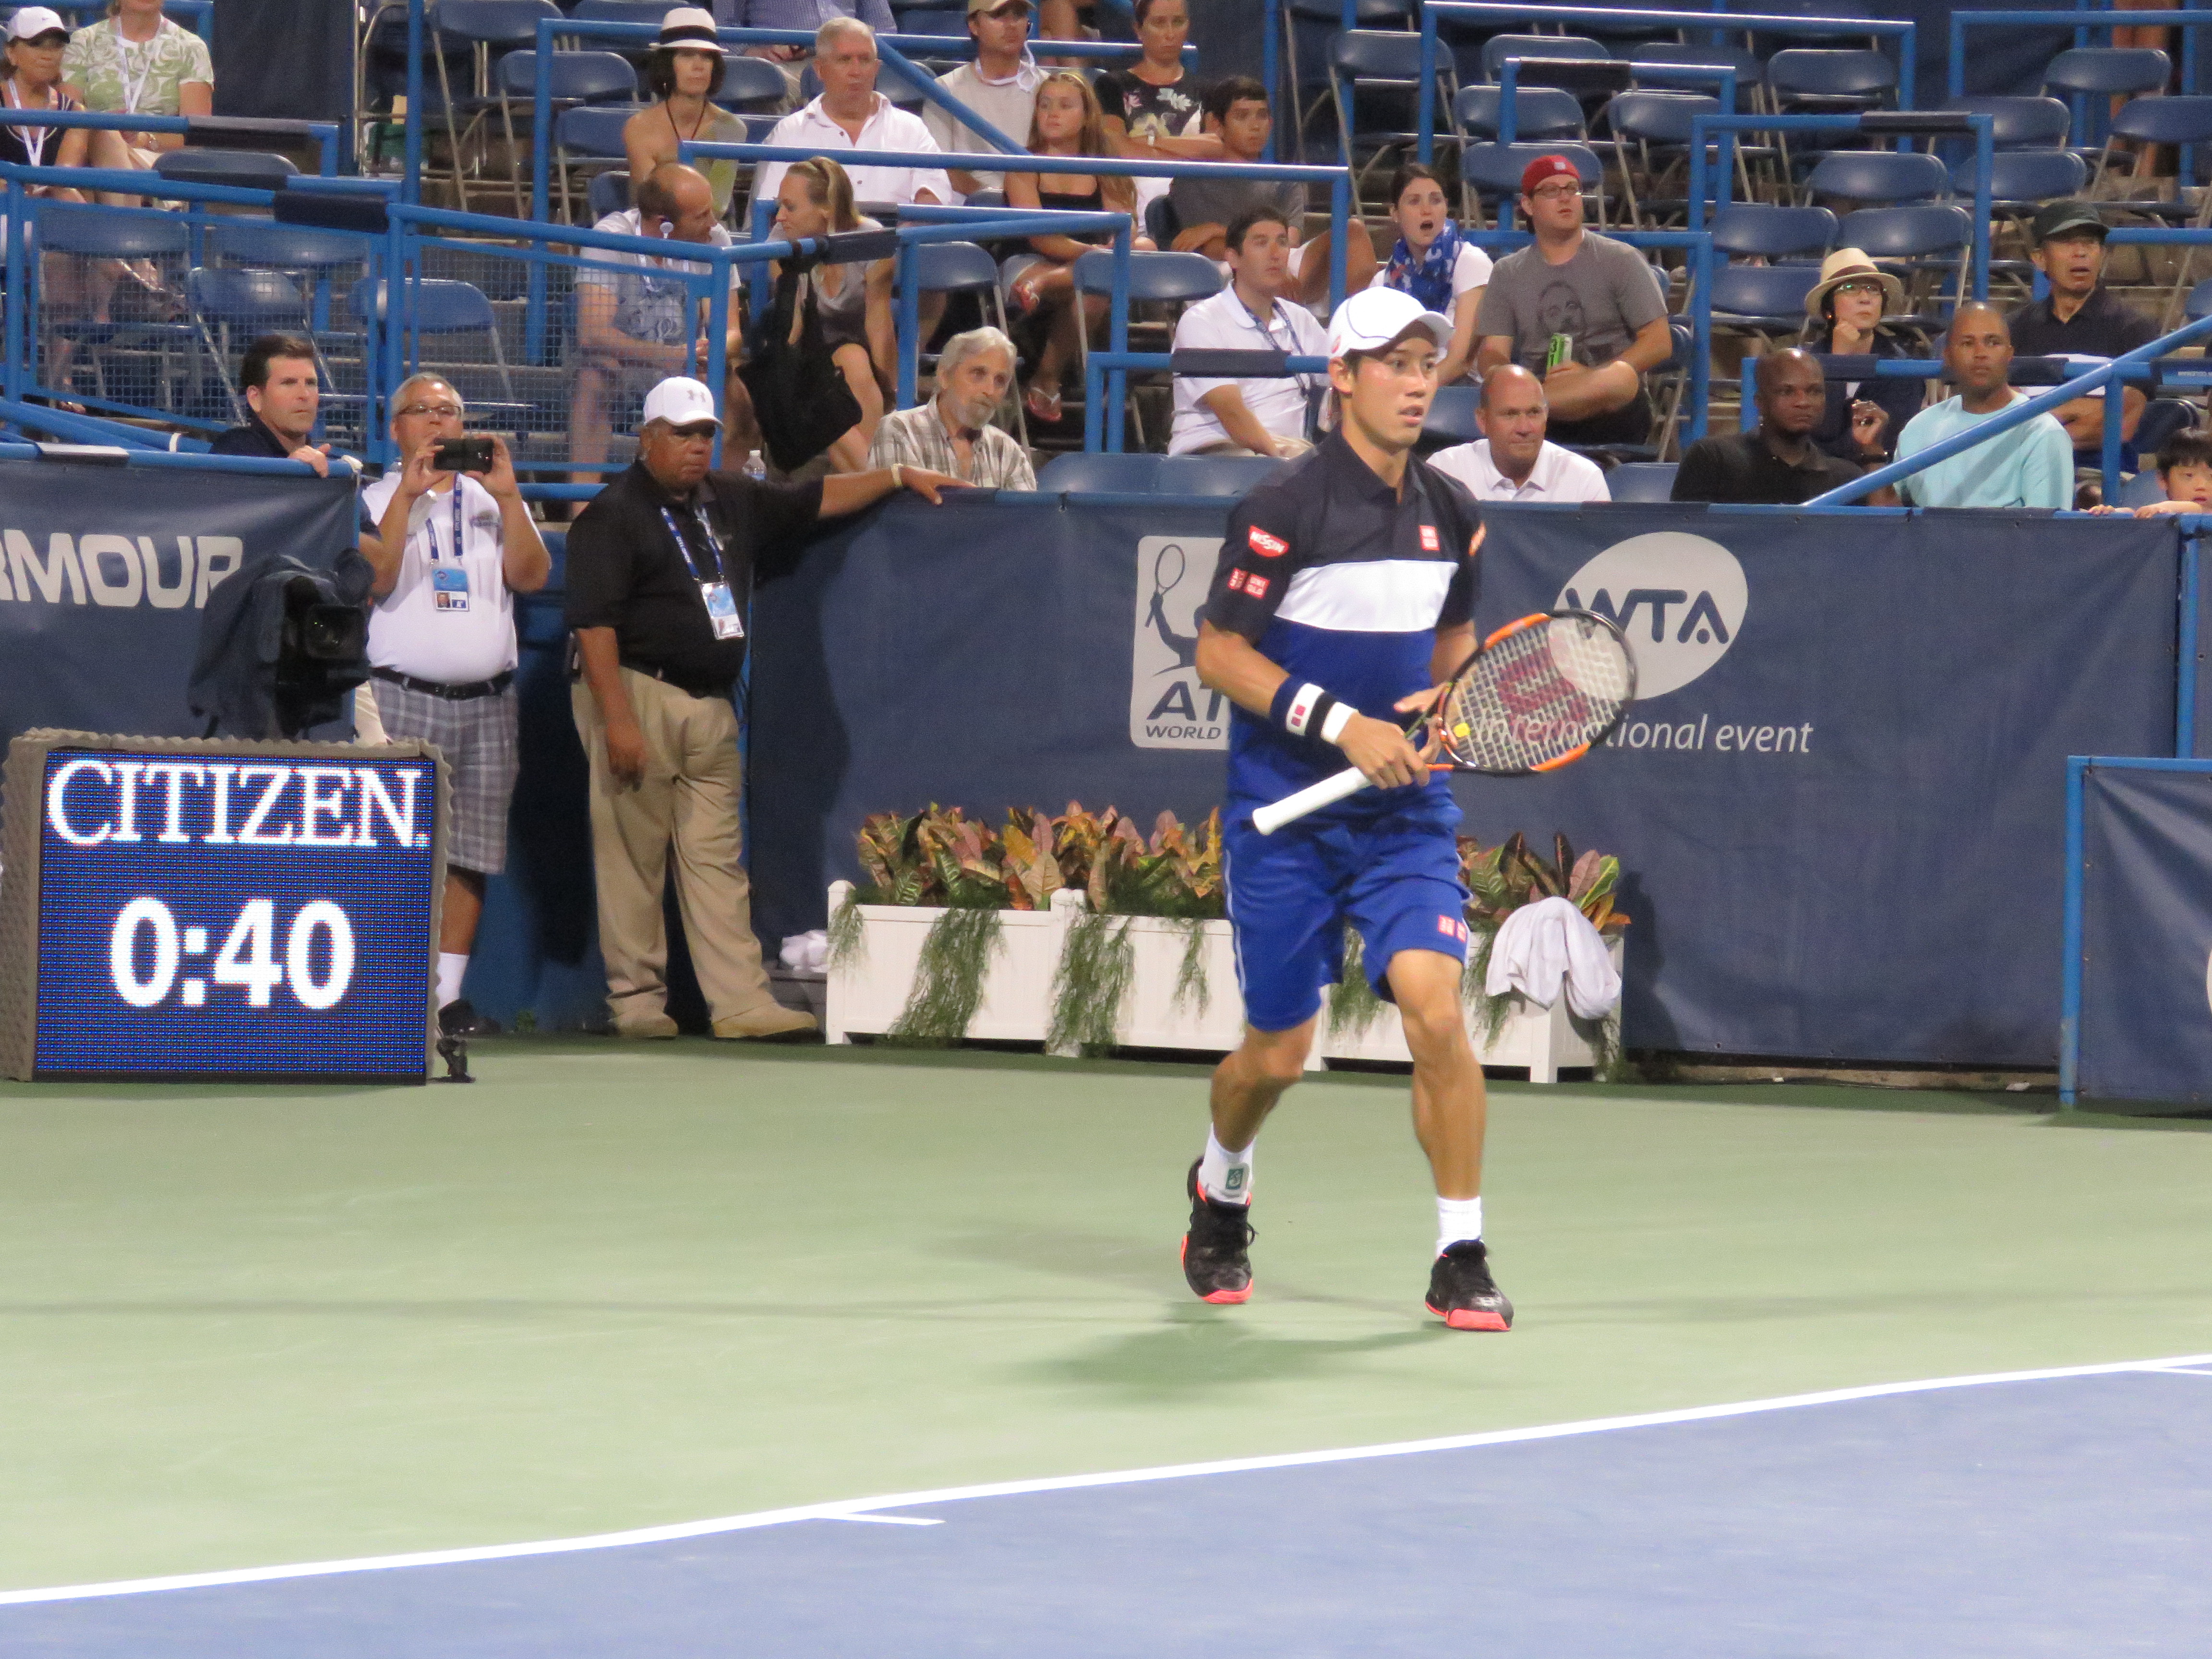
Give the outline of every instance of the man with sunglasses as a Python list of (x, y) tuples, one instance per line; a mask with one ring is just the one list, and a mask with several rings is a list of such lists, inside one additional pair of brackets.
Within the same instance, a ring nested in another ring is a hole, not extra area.
[[(1030, 54), (1027, 45), (1031, 14), (1029, 0), (966, 0), (966, 27), (976, 45), (976, 57), (938, 77), (948, 94), (1018, 143), (1027, 142), (1036, 92), (1045, 75)], [(922, 109), (922, 119), (938, 146), (949, 153), (990, 153), (995, 147), (933, 102)], [(952, 185), (965, 195), (1003, 190), (1004, 173), (951, 171)]]
[(523, 500), (504, 440), (489, 435), (489, 466), (460, 471), (466, 459), (441, 453), (441, 446), (464, 438), (465, 405), (451, 383), (435, 374), (417, 374), (392, 393), (391, 428), (402, 462), (362, 491), (362, 510), (377, 526), (360, 544), (375, 572), (368, 640), (374, 710), (386, 736), (435, 742), (448, 761), (453, 801), (437, 977), (440, 1028), (449, 1037), (489, 1034), (497, 1028), (477, 1015), (461, 993), (489, 876), (503, 869), (509, 804), (519, 769), (518, 704), (513, 684), (518, 658), (512, 596), (540, 589), (550, 576), (550, 556)]
[(1567, 447), (1643, 443), (1653, 421), (1643, 380), (1673, 355), (1665, 297), (1655, 271), (1633, 248), (1584, 228), (1582, 180), (1571, 159), (1555, 154), (1539, 156), (1523, 171), (1518, 206), (1535, 240), (1496, 263), (1478, 313), (1477, 377), (1511, 362), (1541, 377), (1550, 410), (1549, 430), (1553, 441)]
[(740, 860), (741, 767), (732, 695), (745, 657), (751, 585), (795, 569), (817, 520), (854, 513), (904, 487), (935, 503), (954, 477), (899, 465), (799, 484), (770, 484), (710, 466), (720, 422), (708, 388), (698, 380), (678, 376), (658, 383), (645, 398), (637, 461), (605, 486), (568, 532), (566, 618), (577, 643), (572, 708), (591, 771), (591, 817), (599, 932), (613, 1030), (625, 1038), (672, 1038), (678, 1029), (665, 1011), (667, 945), (662, 904), (672, 845), (685, 938), (718, 1039), (777, 1037), (817, 1029), (811, 1015), (780, 1007), (770, 994), (750, 913), (750, 884)]

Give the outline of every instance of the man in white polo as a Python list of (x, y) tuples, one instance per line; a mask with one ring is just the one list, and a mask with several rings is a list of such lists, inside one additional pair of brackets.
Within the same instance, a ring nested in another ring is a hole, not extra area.
[[(1278, 296), (1290, 279), (1292, 233), (1281, 210), (1269, 205), (1247, 208), (1226, 228), (1224, 252), (1233, 278), (1230, 287), (1185, 310), (1172, 337), (1174, 350), (1277, 351), (1294, 356), (1328, 356), (1327, 337), (1318, 320), (1301, 305)], [(1318, 375), (1218, 380), (1180, 374), (1176, 380), (1169, 454), (1258, 455), (1289, 459), (1308, 453), (1308, 410)]]
[(462, 985), (482, 908), (487, 877), (503, 869), (508, 805), (518, 769), (517, 703), (512, 684), (518, 658), (512, 595), (538, 590), (549, 578), (550, 559), (522, 498), (504, 440), (491, 435), (492, 465), (479, 476), (439, 468), (437, 446), (463, 437), (463, 399), (445, 379), (421, 373), (403, 382), (392, 397), (392, 429), (404, 463), (362, 490), (362, 508), (378, 522), (378, 535), (361, 546), (376, 572), (368, 642), (375, 708), (388, 737), (435, 742), (448, 762), (453, 796), (437, 978), (440, 1025), (446, 1036), (484, 1035), (496, 1030), (462, 997)]
[[(867, 165), (855, 152), (940, 152), (922, 118), (897, 108), (875, 88), (879, 63), (873, 29), (856, 18), (840, 15), (823, 22), (817, 33), (814, 67), (824, 89), (819, 97), (778, 121), (764, 142), (769, 146), (799, 148), (830, 156), (847, 169), (856, 202), (905, 205), (915, 202), (950, 205), (957, 200), (949, 176), (942, 168)], [(775, 202), (788, 162), (764, 161), (755, 173), (754, 201)]]
[(1476, 417), (1484, 439), (1451, 447), (1429, 457), (1429, 464), (1465, 484), (1479, 501), (1567, 504), (1611, 501), (1602, 471), (1593, 461), (1546, 440), (1548, 407), (1542, 380), (1516, 364), (1494, 368), (1484, 380)]

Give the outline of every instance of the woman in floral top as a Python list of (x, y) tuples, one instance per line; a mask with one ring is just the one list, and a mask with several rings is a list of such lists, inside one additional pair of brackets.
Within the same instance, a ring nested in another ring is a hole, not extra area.
[[(64, 77), (91, 111), (129, 114), (202, 116), (212, 113), (213, 69), (208, 45), (196, 34), (163, 16), (161, 0), (109, 0), (107, 16), (74, 33), (62, 62)], [(181, 147), (184, 135), (174, 133), (126, 133), (131, 165), (150, 169), (158, 153)]]

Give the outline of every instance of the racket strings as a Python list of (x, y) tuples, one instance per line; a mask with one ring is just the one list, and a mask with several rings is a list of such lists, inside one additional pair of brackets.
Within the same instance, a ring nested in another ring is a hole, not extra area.
[(1633, 668), (1623, 642), (1614, 631), (1575, 616), (1553, 616), (1535, 620), (1495, 640), (1445, 694), (1441, 711), (1444, 744), (1452, 759), (1460, 766), (1486, 772), (1528, 771), (1576, 754), (1611, 729), (1633, 694)]

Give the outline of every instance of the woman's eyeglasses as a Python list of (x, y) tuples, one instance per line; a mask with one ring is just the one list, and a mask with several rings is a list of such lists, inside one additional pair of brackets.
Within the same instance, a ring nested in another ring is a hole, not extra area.
[(1857, 281), (1840, 283), (1833, 292), (1838, 296), (1855, 294), (1882, 296), (1886, 293), (1883, 285), (1875, 281)]

